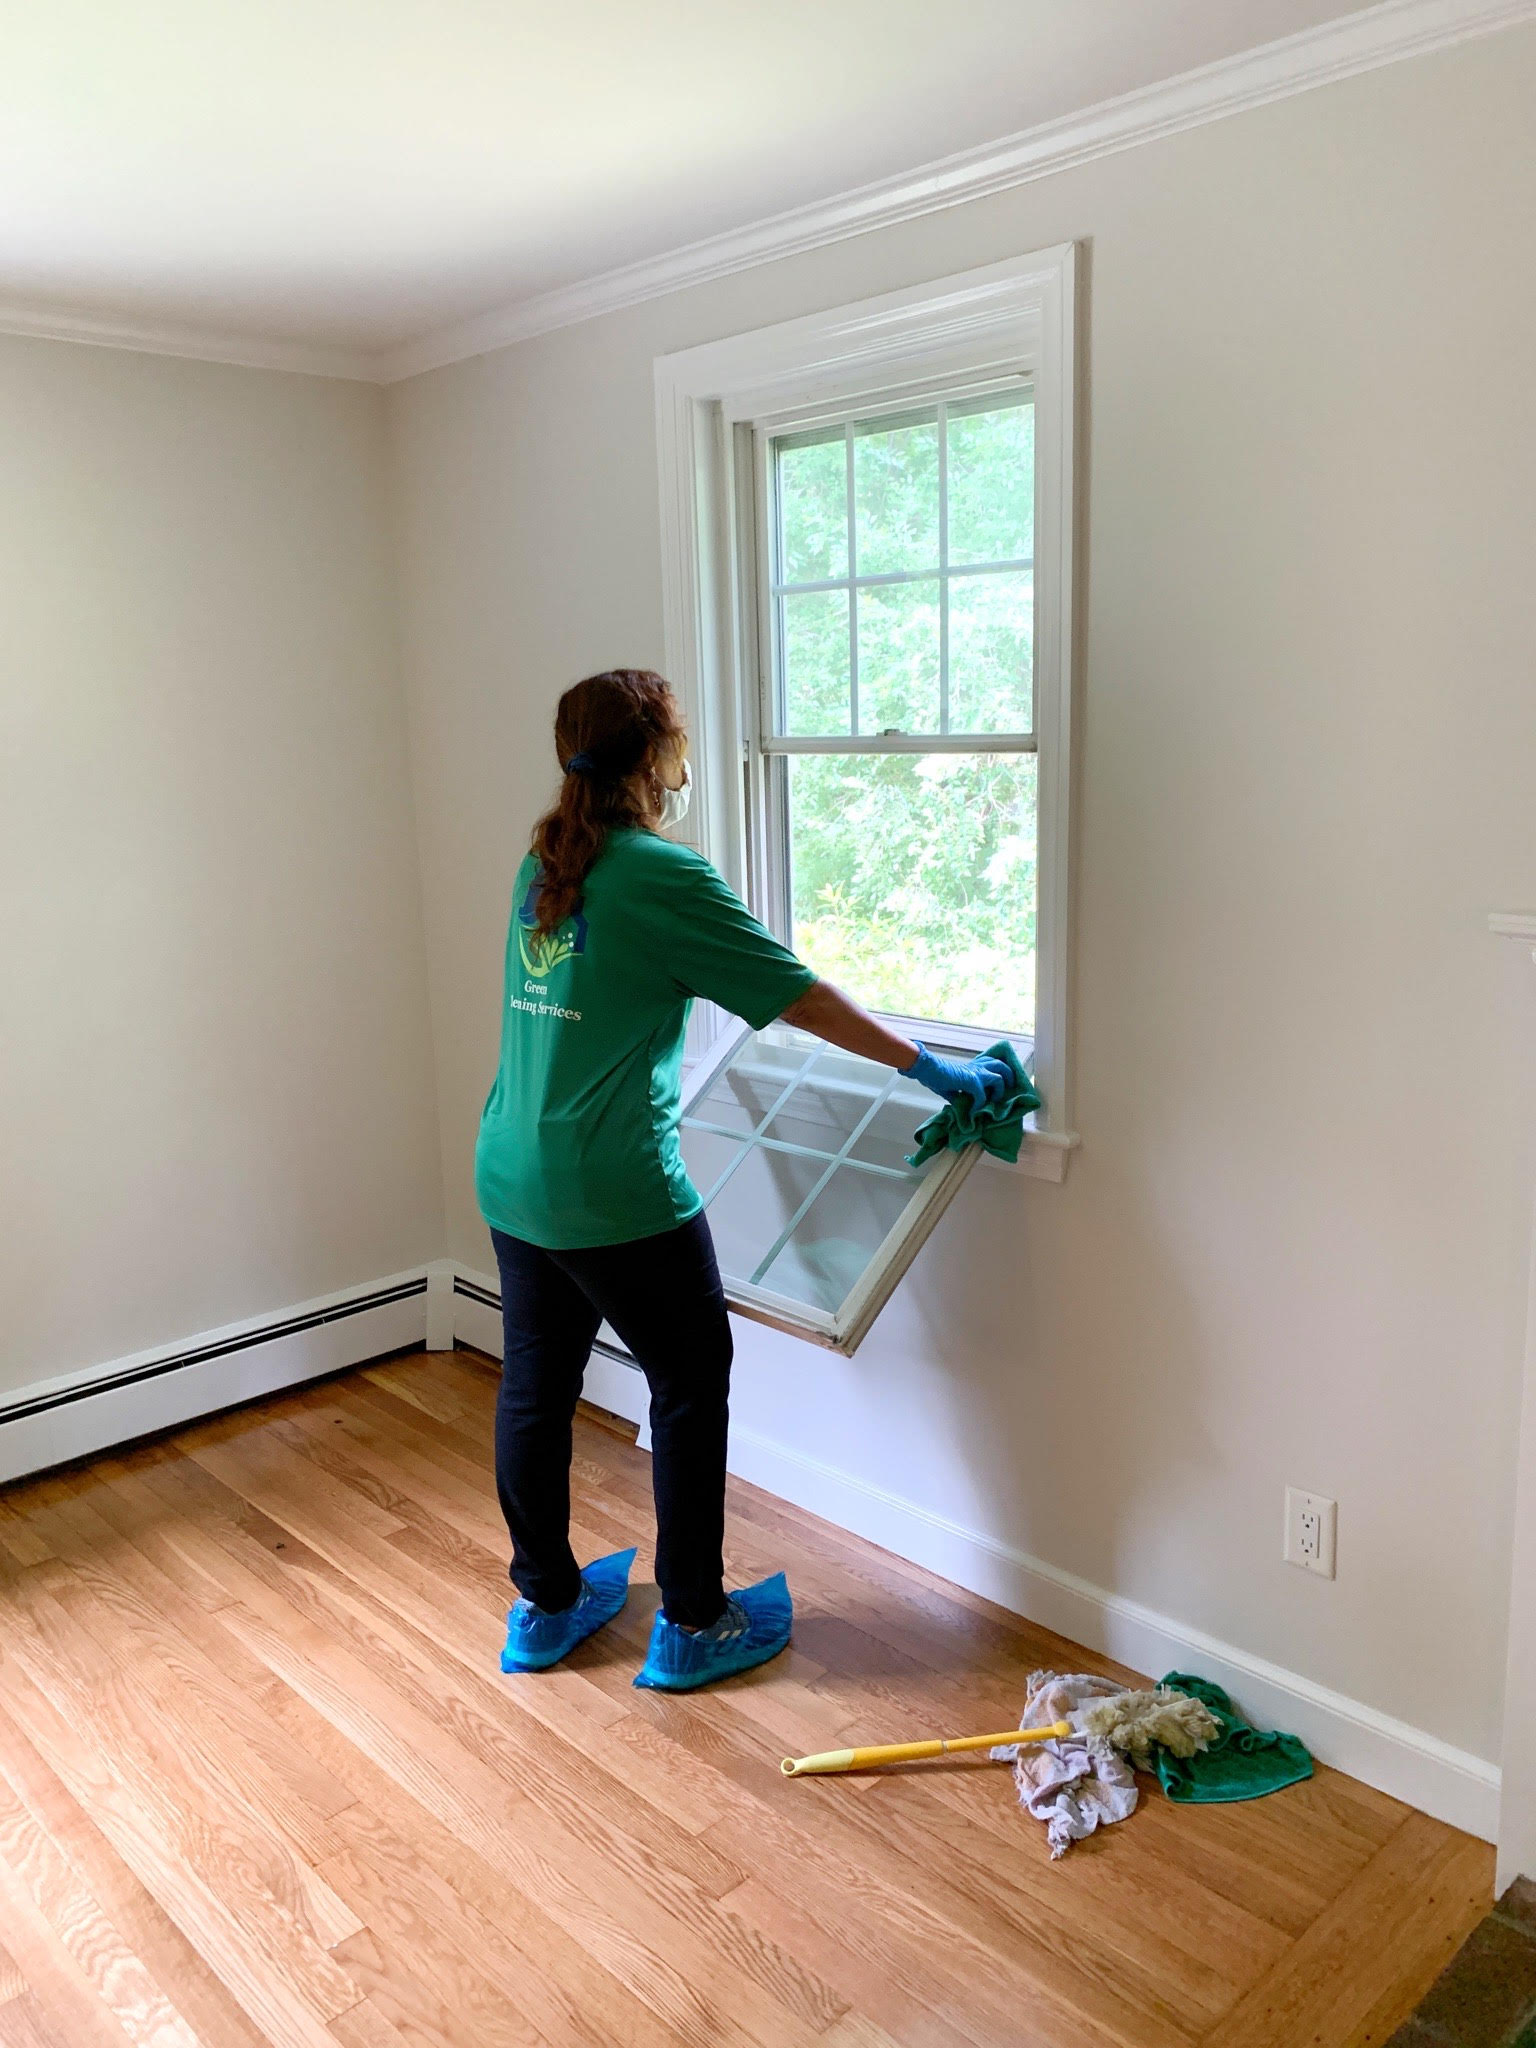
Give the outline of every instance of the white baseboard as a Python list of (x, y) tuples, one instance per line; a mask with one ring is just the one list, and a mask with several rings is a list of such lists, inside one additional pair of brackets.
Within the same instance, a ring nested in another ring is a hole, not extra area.
[(100, 1452), (425, 1340), (427, 1270), (418, 1269), (145, 1351), (82, 1372), (35, 1384), (0, 1399), (0, 1484)]
[(755, 1433), (732, 1426), (731, 1471), (747, 1480), (1076, 1642), (1156, 1678), (1176, 1668), (1220, 1683), (1254, 1724), (1298, 1733), (1318, 1760), (1487, 1841), (1497, 1839), (1499, 1767), (1411, 1725), (950, 1520)]

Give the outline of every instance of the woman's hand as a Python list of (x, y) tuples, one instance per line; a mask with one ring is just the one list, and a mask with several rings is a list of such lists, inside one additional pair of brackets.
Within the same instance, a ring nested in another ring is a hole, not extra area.
[(968, 1098), (975, 1109), (1002, 1098), (1014, 1084), (1015, 1076), (1005, 1062), (991, 1055), (981, 1054), (964, 1063), (934, 1053), (918, 1042), (917, 1058), (900, 1072), (947, 1100), (953, 1101)]

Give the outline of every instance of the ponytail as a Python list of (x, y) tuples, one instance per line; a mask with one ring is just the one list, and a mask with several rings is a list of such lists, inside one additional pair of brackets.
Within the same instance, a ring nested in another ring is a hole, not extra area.
[(602, 851), (610, 829), (643, 826), (647, 817), (631, 779), (658, 749), (681, 739), (683, 730), (669, 684), (656, 672), (630, 669), (599, 673), (573, 685), (560, 699), (555, 720), (555, 746), (564, 779), (555, 805), (539, 820), (532, 837), (532, 851), (541, 869), (534, 911), (539, 929), (548, 936), (578, 908), (586, 877)]

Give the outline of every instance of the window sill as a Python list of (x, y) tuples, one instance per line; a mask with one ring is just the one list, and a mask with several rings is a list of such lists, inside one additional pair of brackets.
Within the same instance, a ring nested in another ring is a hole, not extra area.
[[(1055, 1183), (1065, 1181), (1070, 1154), (1081, 1143), (1079, 1134), (1040, 1128), (1033, 1112), (1025, 1121), (1024, 1137), (1018, 1160), (1010, 1163), (989, 1153), (983, 1156), (989, 1164), (1005, 1171)], [(1002, 1038), (1007, 1038), (1026, 1062), (1032, 1062), (1035, 1049), (1032, 1037), (1019, 1033), (1001, 1033), (981, 1027), (934, 1023), (880, 1012), (878, 1020), (907, 1037), (920, 1038), (936, 1047), (971, 1056), (986, 1050)]]
[(1033, 1116), (1026, 1119), (1023, 1141), (1017, 1162), (1008, 1162), (988, 1153), (983, 1155), (984, 1162), (1004, 1172), (1059, 1183), (1066, 1179), (1070, 1155), (1081, 1143), (1079, 1133), (1039, 1130)]

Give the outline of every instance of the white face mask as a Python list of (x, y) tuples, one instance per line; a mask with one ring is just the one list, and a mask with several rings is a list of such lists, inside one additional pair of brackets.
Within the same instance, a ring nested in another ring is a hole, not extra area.
[(661, 829), (668, 830), (680, 825), (686, 817), (690, 807), (692, 788), (691, 766), (685, 756), (682, 765), (683, 780), (681, 786), (675, 789), (662, 788), (659, 824)]

